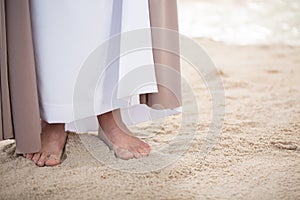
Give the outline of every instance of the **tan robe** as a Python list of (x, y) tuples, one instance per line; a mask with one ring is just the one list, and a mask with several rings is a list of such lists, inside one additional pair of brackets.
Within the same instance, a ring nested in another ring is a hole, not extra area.
[[(1, 105), (0, 110), (0, 140), (7, 139), (16, 139), (17, 153), (28, 153), (37, 152), (41, 149), (40, 135), (41, 131), (39, 110), (37, 84), (34, 57), (34, 51), (32, 39), (29, 0), (0, 0), (0, 26), (1, 24), (0, 37), (0, 101)], [(175, 108), (181, 106), (180, 77), (170, 77), (165, 73), (156, 65), (155, 68), (158, 84), (161, 79), (166, 80), (172, 83), (172, 92), (164, 86), (158, 85), (158, 93), (141, 95), (141, 103), (145, 103), (150, 106), (157, 104), (163, 105), (164, 108)], [(178, 31), (177, 0), (149, 0), (150, 18), (150, 23), (152, 27), (166, 28)], [(180, 73), (180, 61), (178, 56), (161, 50), (153, 49), (155, 64), (162, 64), (169, 66)], [(152, 35), (153, 45), (156, 42), (161, 42), (163, 35)], [(179, 54), (179, 40), (177, 39), (171, 42), (175, 44), (176, 50)]]

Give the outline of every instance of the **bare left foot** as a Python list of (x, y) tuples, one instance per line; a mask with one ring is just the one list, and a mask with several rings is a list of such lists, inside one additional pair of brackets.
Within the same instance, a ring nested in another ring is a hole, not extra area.
[(114, 110), (116, 111), (109, 112), (98, 116), (98, 120), (100, 125), (99, 133), (99, 137), (115, 152), (116, 156), (122, 159), (127, 160), (133, 158), (139, 158), (144, 157), (149, 155), (150, 151), (150, 147), (149, 145), (133, 135), (123, 122), (122, 123), (120, 112), (119, 110)]

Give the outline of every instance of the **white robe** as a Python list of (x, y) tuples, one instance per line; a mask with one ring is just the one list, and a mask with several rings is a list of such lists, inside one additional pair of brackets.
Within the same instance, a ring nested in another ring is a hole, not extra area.
[[(139, 104), (139, 94), (148, 93), (155, 93), (157, 90), (152, 51), (151, 49), (143, 49), (121, 57), (109, 66), (103, 75), (99, 79), (95, 85), (93, 101), (87, 101), (83, 108), (87, 107), (92, 105), (93, 110), (85, 109), (88, 111), (83, 114), (74, 113), (74, 92), (76, 89), (76, 82), (81, 72), (83, 65), (89, 57), (102, 43), (106, 41), (112, 36), (124, 32), (144, 28), (150, 28), (150, 24), (148, 4), (148, 0), (73, 0), (30, 0), (34, 46), (37, 70), (39, 96), (41, 117), (49, 123), (66, 123), (66, 130), (79, 132), (94, 131), (98, 130), (98, 125), (96, 116), (121, 107), (123, 121), (129, 125), (144, 121), (151, 120), (172, 114), (178, 113), (178, 109), (154, 110), (142, 104)], [(135, 90), (122, 97), (115, 96), (114, 93), (121, 79), (129, 73), (139, 67), (145, 65), (149, 65), (147, 73), (143, 74), (145, 83)], [(151, 33), (147, 39), (151, 44)], [(92, 64), (97, 64), (97, 60), (91, 60)]]

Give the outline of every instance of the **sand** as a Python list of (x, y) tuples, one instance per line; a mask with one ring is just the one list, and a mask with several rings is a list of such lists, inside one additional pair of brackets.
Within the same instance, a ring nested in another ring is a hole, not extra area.
[[(166, 119), (142, 124), (131, 129), (152, 146), (153, 152), (147, 159), (124, 161), (116, 159), (111, 151), (92, 134), (70, 134), (66, 149), (66, 157), (60, 166), (38, 168), (31, 162), (15, 154), (15, 145), (13, 141), (6, 141), (0, 142), (0, 199), (300, 199), (300, 59), (300, 47), (295, 47), (279, 45), (249, 46), (234, 46), (203, 39), (198, 39), (199, 44), (204, 47), (216, 64), (224, 85), (226, 100), (225, 106), (226, 112), (225, 119), (221, 134), (217, 139), (213, 149), (202, 157), (200, 155), (211, 120), (211, 111), (210, 96), (203, 80), (196, 76), (187, 63), (183, 63), (183, 78), (187, 80), (192, 88), (197, 100), (199, 111), (190, 112), (183, 130), (180, 130), (181, 115), (173, 116)], [(194, 101), (184, 92), (184, 104), (192, 105)], [(195, 121), (195, 116), (199, 116), (199, 120)]]

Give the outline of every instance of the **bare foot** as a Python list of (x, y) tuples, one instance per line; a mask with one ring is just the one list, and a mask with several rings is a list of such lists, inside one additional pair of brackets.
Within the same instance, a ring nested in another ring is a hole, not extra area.
[(150, 151), (150, 146), (133, 135), (123, 122), (122, 123), (120, 112), (119, 110), (114, 110), (116, 111), (109, 112), (98, 116), (99, 126), (100, 124), (99, 133), (99, 137), (115, 152), (116, 156), (122, 159), (127, 160), (133, 158), (139, 158), (144, 157), (149, 155)]
[(45, 123), (42, 129), (41, 138), (42, 147), (40, 151), (41, 152), (36, 153), (28, 154), (25, 155), (26, 158), (31, 160), (36, 164), (41, 167), (44, 166), (54, 166), (60, 164), (63, 151), (66, 142), (67, 134), (64, 128), (64, 124), (51, 124)]

